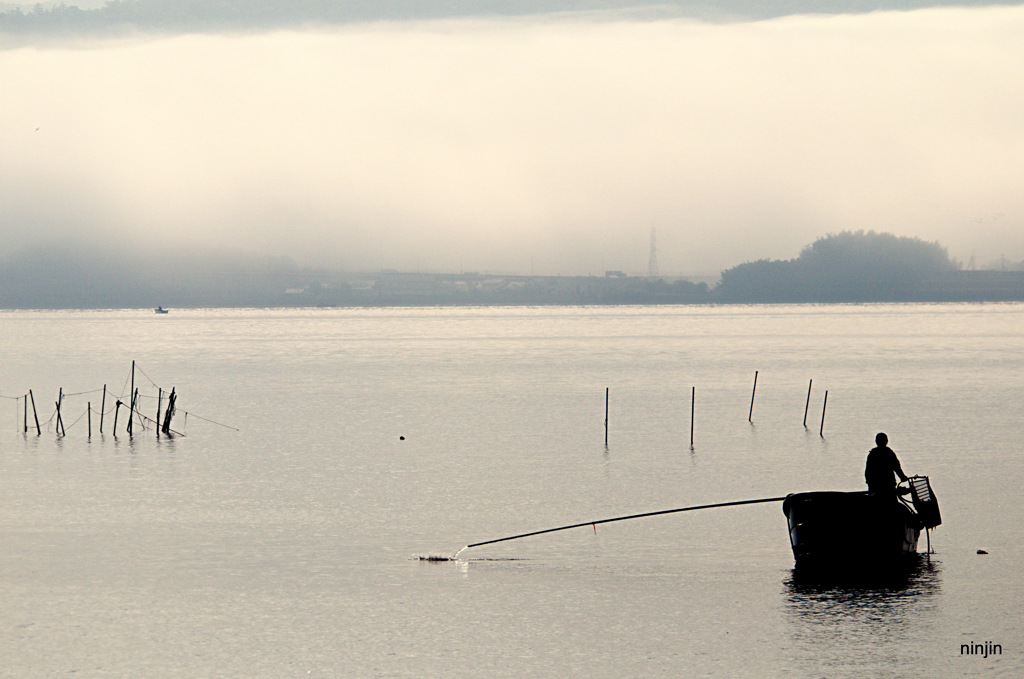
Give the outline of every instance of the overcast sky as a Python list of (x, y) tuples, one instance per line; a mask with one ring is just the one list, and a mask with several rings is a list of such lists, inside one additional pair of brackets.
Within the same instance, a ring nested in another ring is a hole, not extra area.
[(318, 31), (148, 37), (0, 49), (0, 248), (5, 254), (31, 243), (76, 239), (113, 247), (235, 246), (260, 254), (290, 254), (301, 263), (365, 270), (503, 271), (544, 274), (597, 274), (609, 269), (646, 273), (652, 228), (656, 230), (661, 274), (711, 273), (756, 258), (794, 258), (803, 246), (833, 231), (869, 229), (939, 241), (963, 261), (1024, 260), (1024, 7), (936, 9), (722, 24), (673, 19), (643, 21), (596, 15), (353, 25)]

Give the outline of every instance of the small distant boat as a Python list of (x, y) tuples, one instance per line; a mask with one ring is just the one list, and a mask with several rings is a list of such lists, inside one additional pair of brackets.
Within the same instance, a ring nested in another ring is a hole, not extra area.
[(159, 306), (154, 309), (154, 313), (161, 314), (167, 314), (169, 311), (161, 306)]
[[(933, 528), (942, 523), (937, 502), (926, 476), (910, 477), (907, 486), (900, 485), (897, 496), (882, 496), (859, 492), (843, 492), (825, 491), (791, 494), (783, 501), (783, 512), (787, 517), (791, 545), (797, 568), (822, 572), (855, 572), (889, 570), (906, 565), (916, 553), (921, 530)], [(913, 502), (907, 502), (904, 496), (910, 494)]]

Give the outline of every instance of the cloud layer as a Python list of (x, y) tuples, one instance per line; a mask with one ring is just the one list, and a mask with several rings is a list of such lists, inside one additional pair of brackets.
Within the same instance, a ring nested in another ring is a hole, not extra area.
[(678, 20), (638, 21), (593, 17), (367, 24), (328, 31), (151, 38), (0, 51), (0, 150), (0, 234), (5, 252), (52, 238), (137, 247), (234, 246), (259, 253), (292, 255), (305, 263), (358, 269), (480, 270), (570, 274), (647, 270), (650, 230), (656, 228), (661, 273), (704, 273), (756, 258), (788, 258), (825, 232), (871, 229), (941, 241), (960, 259), (1022, 258), (1024, 122), (1024, 9), (1010, 7), (783, 19), (723, 25)]

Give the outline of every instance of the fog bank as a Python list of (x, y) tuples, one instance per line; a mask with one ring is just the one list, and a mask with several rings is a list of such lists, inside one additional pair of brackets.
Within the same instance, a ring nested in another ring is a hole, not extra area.
[(1024, 150), (1024, 8), (933, 10), (721, 24), (570, 17), (365, 24), (330, 30), (110, 40), (0, 51), (4, 104), (0, 109), (0, 235), (3, 251), (74, 238), (109, 248), (236, 248), (262, 255), (289, 255), (301, 264), (363, 270), (498, 271), (545, 274), (584, 274), (616, 269), (638, 274), (648, 268), (651, 229), (656, 229), (660, 273), (713, 272), (750, 259), (795, 257), (802, 246), (831, 231), (870, 229), (942, 242), (954, 257), (984, 263), (1004, 256), (1020, 260), (1024, 202), (1018, 183)]

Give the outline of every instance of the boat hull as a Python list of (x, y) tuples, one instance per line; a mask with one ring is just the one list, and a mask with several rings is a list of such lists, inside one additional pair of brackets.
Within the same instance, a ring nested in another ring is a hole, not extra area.
[(915, 555), (922, 525), (917, 514), (897, 500), (895, 496), (879, 497), (862, 492), (825, 492), (796, 493), (787, 497), (782, 507), (787, 518), (791, 545), (797, 567), (803, 569), (855, 572), (893, 569), (909, 563)]

